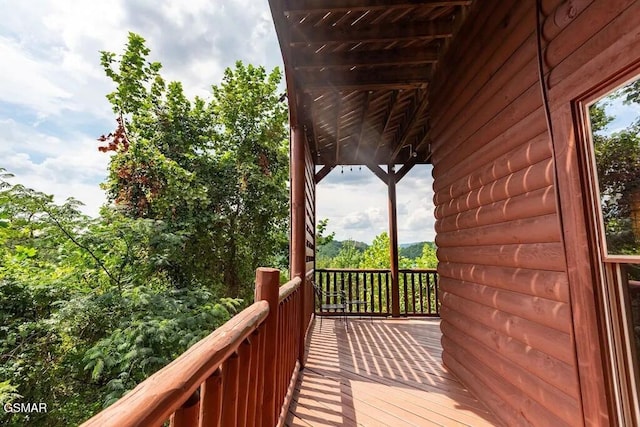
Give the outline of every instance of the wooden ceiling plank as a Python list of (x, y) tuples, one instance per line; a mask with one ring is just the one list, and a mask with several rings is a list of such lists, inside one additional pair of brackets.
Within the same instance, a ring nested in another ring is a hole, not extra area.
[(390, 123), (393, 115), (393, 111), (397, 101), (399, 91), (394, 91), (391, 97), (387, 108), (388, 112), (381, 132), (374, 153), (374, 159), (377, 154), (382, 143), (384, 138), (384, 134), (385, 134)]
[(439, 59), (438, 49), (434, 48), (417, 49), (415, 48), (406, 48), (402, 49), (377, 50), (369, 51), (351, 51), (327, 53), (318, 53), (312, 52), (294, 54), (294, 69), (306, 69), (340, 67), (368, 66), (411, 65), (415, 65), (435, 63)]
[(293, 27), (289, 46), (307, 46), (311, 44), (342, 43), (353, 43), (370, 42), (391, 41), (407, 39), (434, 39), (451, 37), (453, 33), (453, 26), (451, 21), (425, 21), (398, 24), (351, 26), (333, 26), (312, 28), (310, 32), (298, 26)]
[(326, 12), (361, 11), (370, 10), (382, 10), (390, 8), (431, 7), (467, 6), (471, 4), (472, 0), (300, 0), (293, 2), (285, 11), (285, 13), (292, 14), (300, 14)]
[(403, 132), (397, 142), (394, 150), (391, 157), (391, 161), (393, 162), (402, 148), (404, 147), (414, 127), (415, 123), (423, 112), (426, 107), (428, 103), (428, 98), (427, 93), (424, 93), (419, 103), (413, 111), (409, 119), (404, 127)]
[(363, 139), (363, 135), (365, 127), (365, 120), (369, 111), (371, 91), (366, 91), (365, 96), (362, 112), (360, 119), (358, 135), (358, 140), (355, 153), (355, 158), (358, 160), (360, 147)]

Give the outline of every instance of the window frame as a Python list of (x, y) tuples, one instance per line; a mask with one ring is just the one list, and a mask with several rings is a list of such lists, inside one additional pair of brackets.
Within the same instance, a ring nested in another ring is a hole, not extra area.
[(609, 397), (619, 420), (625, 425), (640, 425), (640, 365), (633, 338), (633, 334), (630, 301), (625, 266), (629, 264), (640, 264), (640, 255), (620, 255), (608, 253), (602, 209), (600, 202), (600, 192), (589, 111), (589, 107), (616, 90), (640, 78), (640, 67), (635, 67), (606, 81), (572, 103), (576, 135), (576, 142), (582, 181), (587, 228), (586, 232), (593, 260), (598, 261), (593, 265), (600, 301), (601, 325), (608, 348), (605, 354), (610, 377), (608, 382), (610, 391), (613, 395)]

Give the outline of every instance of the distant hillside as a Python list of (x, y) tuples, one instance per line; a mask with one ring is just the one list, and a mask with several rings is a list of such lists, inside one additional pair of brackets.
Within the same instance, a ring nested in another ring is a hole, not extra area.
[(340, 250), (343, 246), (345, 242), (354, 242), (355, 247), (358, 251), (363, 252), (370, 246), (365, 243), (356, 241), (338, 241), (334, 240), (327, 244), (322, 246), (318, 250), (317, 258), (333, 258), (337, 256)]
[[(415, 243), (407, 243), (399, 245), (399, 255), (411, 259), (419, 258), (422, 254), (424, 245), (427, 244), (435, 248), (435, 242), (417, 242)], [(318, 258), (332, 258), (336, 257), (346, 241), (338, 241), (334, 240), (318, 249)], [(365, 243), (356, 241), (352, 241), (358, 251), (363, 252), (370, 246)]]

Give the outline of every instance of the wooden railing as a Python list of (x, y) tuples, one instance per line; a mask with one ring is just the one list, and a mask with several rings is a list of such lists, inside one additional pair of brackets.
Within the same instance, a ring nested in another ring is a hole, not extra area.
[[(317, 269), (315, 275), (315, 283), (327, 294), (343, 293), (346, 299), (346, 315), (383, 316), (390, 316), (392, 311), (392, 288), (391, 271), (387, 269)], [(399, 273), (399, 292), (398, 296), (401, 315), (420, 316), (439, 316), (438, 285), (437, 271), (433, 269), (401, 269)], [(322, 304), (333, 304), (340, 302), (331, 297), (325, 296), (326, 301), (316, 301), (316, 315), (337, 315), (336, 311), (321, 311)]]
[(309, 325), (313, 294), (310, 284), (312, 271), (304, 280), (296, 278), (279, 287), (279, 270), (259, 268), (256, 275), (255, 302), (187, 351), (171, 363), (151, 376), (115, 403), (83, 424), (82, 427), (129, 426), (160, 426), (169, 421), (171, 427), (222, 426), (265, 426), (283, 425), (303, 357), (300, 353), (300, 340), (304, 340)]

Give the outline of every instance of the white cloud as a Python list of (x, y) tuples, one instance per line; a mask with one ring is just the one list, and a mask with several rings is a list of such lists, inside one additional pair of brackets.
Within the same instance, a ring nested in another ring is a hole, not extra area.
[[(129, 30), (138, 33), (147, 40), (152, 59), (163, 63), (163, 75), (169, 80), (181, 80), (188, 95), (208, 96), (211, 85), (219, 83), (224, 69), (238, 60), (263, 65), (268, 69), (281, 65), (281, 56), (267, 2), (248, 0), (221, 1), (199, 0), (188, 1), (108, 0), (97, 2), (78, 0), (32, 0), (21, 2), (0, 0), (0, 11), (8, 11), (0, 22), (0, 54), (5, 65), (0, 71), (0, 166), (16, 174), (16, 180), (35, 189), (56, 195), (61, 200), (71, 195), (87, 204), (86, 212), (95, 213), (105, 197), (98, 185), (107, 175), (108, 156), (97, 151), (96, 137), (111, 130), (114, 117), (104, 95), (114, 89), (99, 65), (99, 50), (122, 52)], [(367, 242), (388, 228), (386, 186), (367, 169), (346, 167), (343, 174), (337, 168), (318, 185), (318, 218), (330, 218), (330, 231), (336, 231), (339, 239), (352, 238)], [(431, 169), (416, 166), (398, 185), (399, 240), (406, 242), (432, 239)]]
[(9, 120), (0, 120), (0, 124), (5, 132), (0, 135), (0, 156), (2, 160), (0, 166), (15, 175), (14, 182), (55, 196), (58, 203), (72, 196), (85, 204), (83, 211), (91, 215), (96, 215), (100, 206), (105, 202), (105, 194), (99, 187), (99, 183), (105, 180), (107, 172), (108, 155), (98, 152), (95, 138), (76, 132), (71, 132), (63, 138), (43, 133), (32, 127)]
[[(388, 202), (387, 187), (368, 170), (356, 168), (352, 171), (347, 168), (343, 174), (335, 170), (317, 186), (317, 218), (329, 218), (329, 232), (335, 231), (337, 240), (353, 239), (370, 243), (376, 235), (388, 230)], [(398, 235), (401, 243), (434, 240), (434, 212), (431, 170), (431, 166), (417, 166), (407, 174), (397, 186)]]

